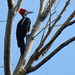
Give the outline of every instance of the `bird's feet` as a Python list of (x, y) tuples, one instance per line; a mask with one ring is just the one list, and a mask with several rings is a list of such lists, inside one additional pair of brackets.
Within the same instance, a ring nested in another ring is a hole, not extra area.
[(34, 37), (32, 37), (32, 40), (34, 40)]
[(29, 37), (30, 35), (31, 34), (27, 34), (26, 37)]
[[(27, 34), (26, 37), (27, 38), (31, 35), (29, 34)], [(32, 40), (34, 40), (34, 37), (31, 37)]]

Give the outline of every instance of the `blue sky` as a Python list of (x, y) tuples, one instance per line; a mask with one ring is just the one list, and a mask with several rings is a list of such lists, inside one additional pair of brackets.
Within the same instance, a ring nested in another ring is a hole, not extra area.
[[(41, 75), (75, 75), (75, 58), (74, 60), (75, 54), (75, 42), (73, 42), (64, 48), (59, 52), (52, 58), (37, 70), (36, 71), (29, 74), (30, 75), (36, 75), (34, 74), (38, 75), (40, 74)], [(18, 46), (17, 48), (16, 34), (16, 30), (17, 24), (21, 18), (22, 17), (18, 14), (17, 14), (14, 20), (13, 30), (12, 39), (12, 64), (15, 64), (13, 65), (12, 66), (12, 70), (13, 72), (20, 56), (20, 52)], [(33, 11), (34, 13), (30, 15), (27, 16), (31, 19), (32, 24), (31, 22), (31, 28), (35, 22), (38, 15), (39, 8), (40, 2), (40, 0), (24, 0), (22, 6), (22, 8), (24, 8), (30, 11)], [(67, 27), (57, 39), (54, 43), (50, 50), (45, 56), (51, 52), (62, 43), (68, 39), (74, 36), (75, 36), (75, 24), (74, 24), (71, 26)], [(0, 66), (3, 66), (4, 64), (4, 40), (5, 34), (6, 22), (0, 22)], [(8, 7), (7, 4), (7, 0), (3, 1), (5, 0), (1, 0), (0, 9), (0, 21), (2, 20), (6, 20), (7, 18)], [(75, 0), (71, 0), (71, 2), (66, 11), (63, 15), (61, 20), (57, 23), (59, 24), (62, 24), (69, 16), (75, 9)], [(54, 14), (54, 17), (53, 15), (52, 20), (55, 19), (62, 9), (64, 7), (65, 3), (68, 0), (60, 0), (59, 4), (56, 9), (57, 13), (58, 14)], [(28, 59), (34, 51), (38, 45), (38, 44), (41, 34), (39, 34), (35, 39), (35, 41), (29, 56)], [(49, 37), (46, 43), (47, 43), (50, 38), (51, 40), (51, 38), (57, 30), (60, 27), (55, 27), (53, 32)], [(4, 75), (4, 67), (3, 67), (1, 68), (0, 69), (0, 75)], [(48, 18), (43, 22), (45, 23), (42, 23), (41, 27), (44, 27), (47, 22)], [(34, 65), (38, 62), (40, 61), (36, 61)]]

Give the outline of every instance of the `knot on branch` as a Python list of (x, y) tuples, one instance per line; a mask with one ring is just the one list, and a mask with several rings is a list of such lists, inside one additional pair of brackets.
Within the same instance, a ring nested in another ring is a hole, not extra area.
[(27, 70), (23, 68), (21, 68), (21, 70), (16, 74), (19, 75), (25, 75), (27, 72)]
[[(40, 14), (39, 17), (40, 21), (43, 22), (47, 16), (46, 16), (43, 14), (44, 15)], [(47, 11), (46, 10), (46, 12), (47, 12)]]

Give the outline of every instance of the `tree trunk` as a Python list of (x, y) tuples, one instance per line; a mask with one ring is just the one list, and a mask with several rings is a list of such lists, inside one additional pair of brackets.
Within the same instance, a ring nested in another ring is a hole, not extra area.
[(12, 12), (12, 10), (8, 10), (8, 14), (6, 28), (5, 35), (4, 48), (4, 67), (5, 75), (12, 75), (11, 64), (11, 46), (12, 34), (13, 24), (14, 16), (15, 16)]

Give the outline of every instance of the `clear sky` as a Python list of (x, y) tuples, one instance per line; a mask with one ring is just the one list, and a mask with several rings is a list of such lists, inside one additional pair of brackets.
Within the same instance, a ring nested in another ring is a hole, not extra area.
[[(30, 75), (36, 75), (34, 74), (39, 75), (39, 74), (42, 75), (75, 75), (75, 42), (73, 42), (64, 48), (59, 52), (51, 59), (37, 70), (36, 71), (29, 74)], [(20, 52), (18, 46), (17, 48), (16, 34), (16, 30), (17, 24), (22, 17), (18, 14), (17, 14), (14, 20), (13, 30), (12, 39), (12, 64), (15, 64), (13, 65), (12, 66), (12, 70), (13, 72), (20, 56)], [(33, 11), (34, 13), (30, 15), (27, 16), (31, 19), (32, 24), (31, 22), (31, 28), (35, 22), (38, 15), (39, 8), (40, 2), (40, 0), (24, 0), (22, 6), (22, 8), (24, 8), (30, 11)], [(71, 26), (67, 27), (57, 39), (54, 43), (50, 50), (47, 54), (48, 54), (52, 51), (62, 43), (68, 39), (74, 36), (75, 36), (75, 24), (74, 24)], [(4, 66), (4, 40), (5, 34), (6, 22), (0, 22), (0, 66)], [(0, 3), (0, 21), (2, 20), (6, 20), (7, 18), (8, 7), (7, 4), (7, 0), (1, 0)], [(71, 2), (66, 11), (63, 15), (61, 20), (57, 23), (59, 24), (62, 24), (69, 16), (75, 9), (75, 0), (71, 0)], [(65, 3), (68, 0), (60, 0), (60, 1), (56, 9), (57, 13), (52, 17), (52, 20), (55, 19), (62, 9), (64, 7)], [(38, 44), (41, 34), (39, 35), (35, 38), (35, 42), (31, 51), (31, 53), (29, 56), (30, 58), (30, 55), (32, 54), (38, 45)], [(51, 35), (48, 39), (48, 40), (52, 38), (51, 37), (54, 35), (55, 31), (60, 27), (55, 27), (53, 33)], [(3, 67), (1, 68), (0, 69), (0, 75), (4, 75), (4, 67)], [(47, 22), (48, 19), (46, 19), (42, 25), (41, 27), (44, 27)], [(46, 44), (48, 42), (47, 40)], [(34, 66), (36, 64), (35, 62)], [(38, 60), (37, 62), (39, 62)]]

